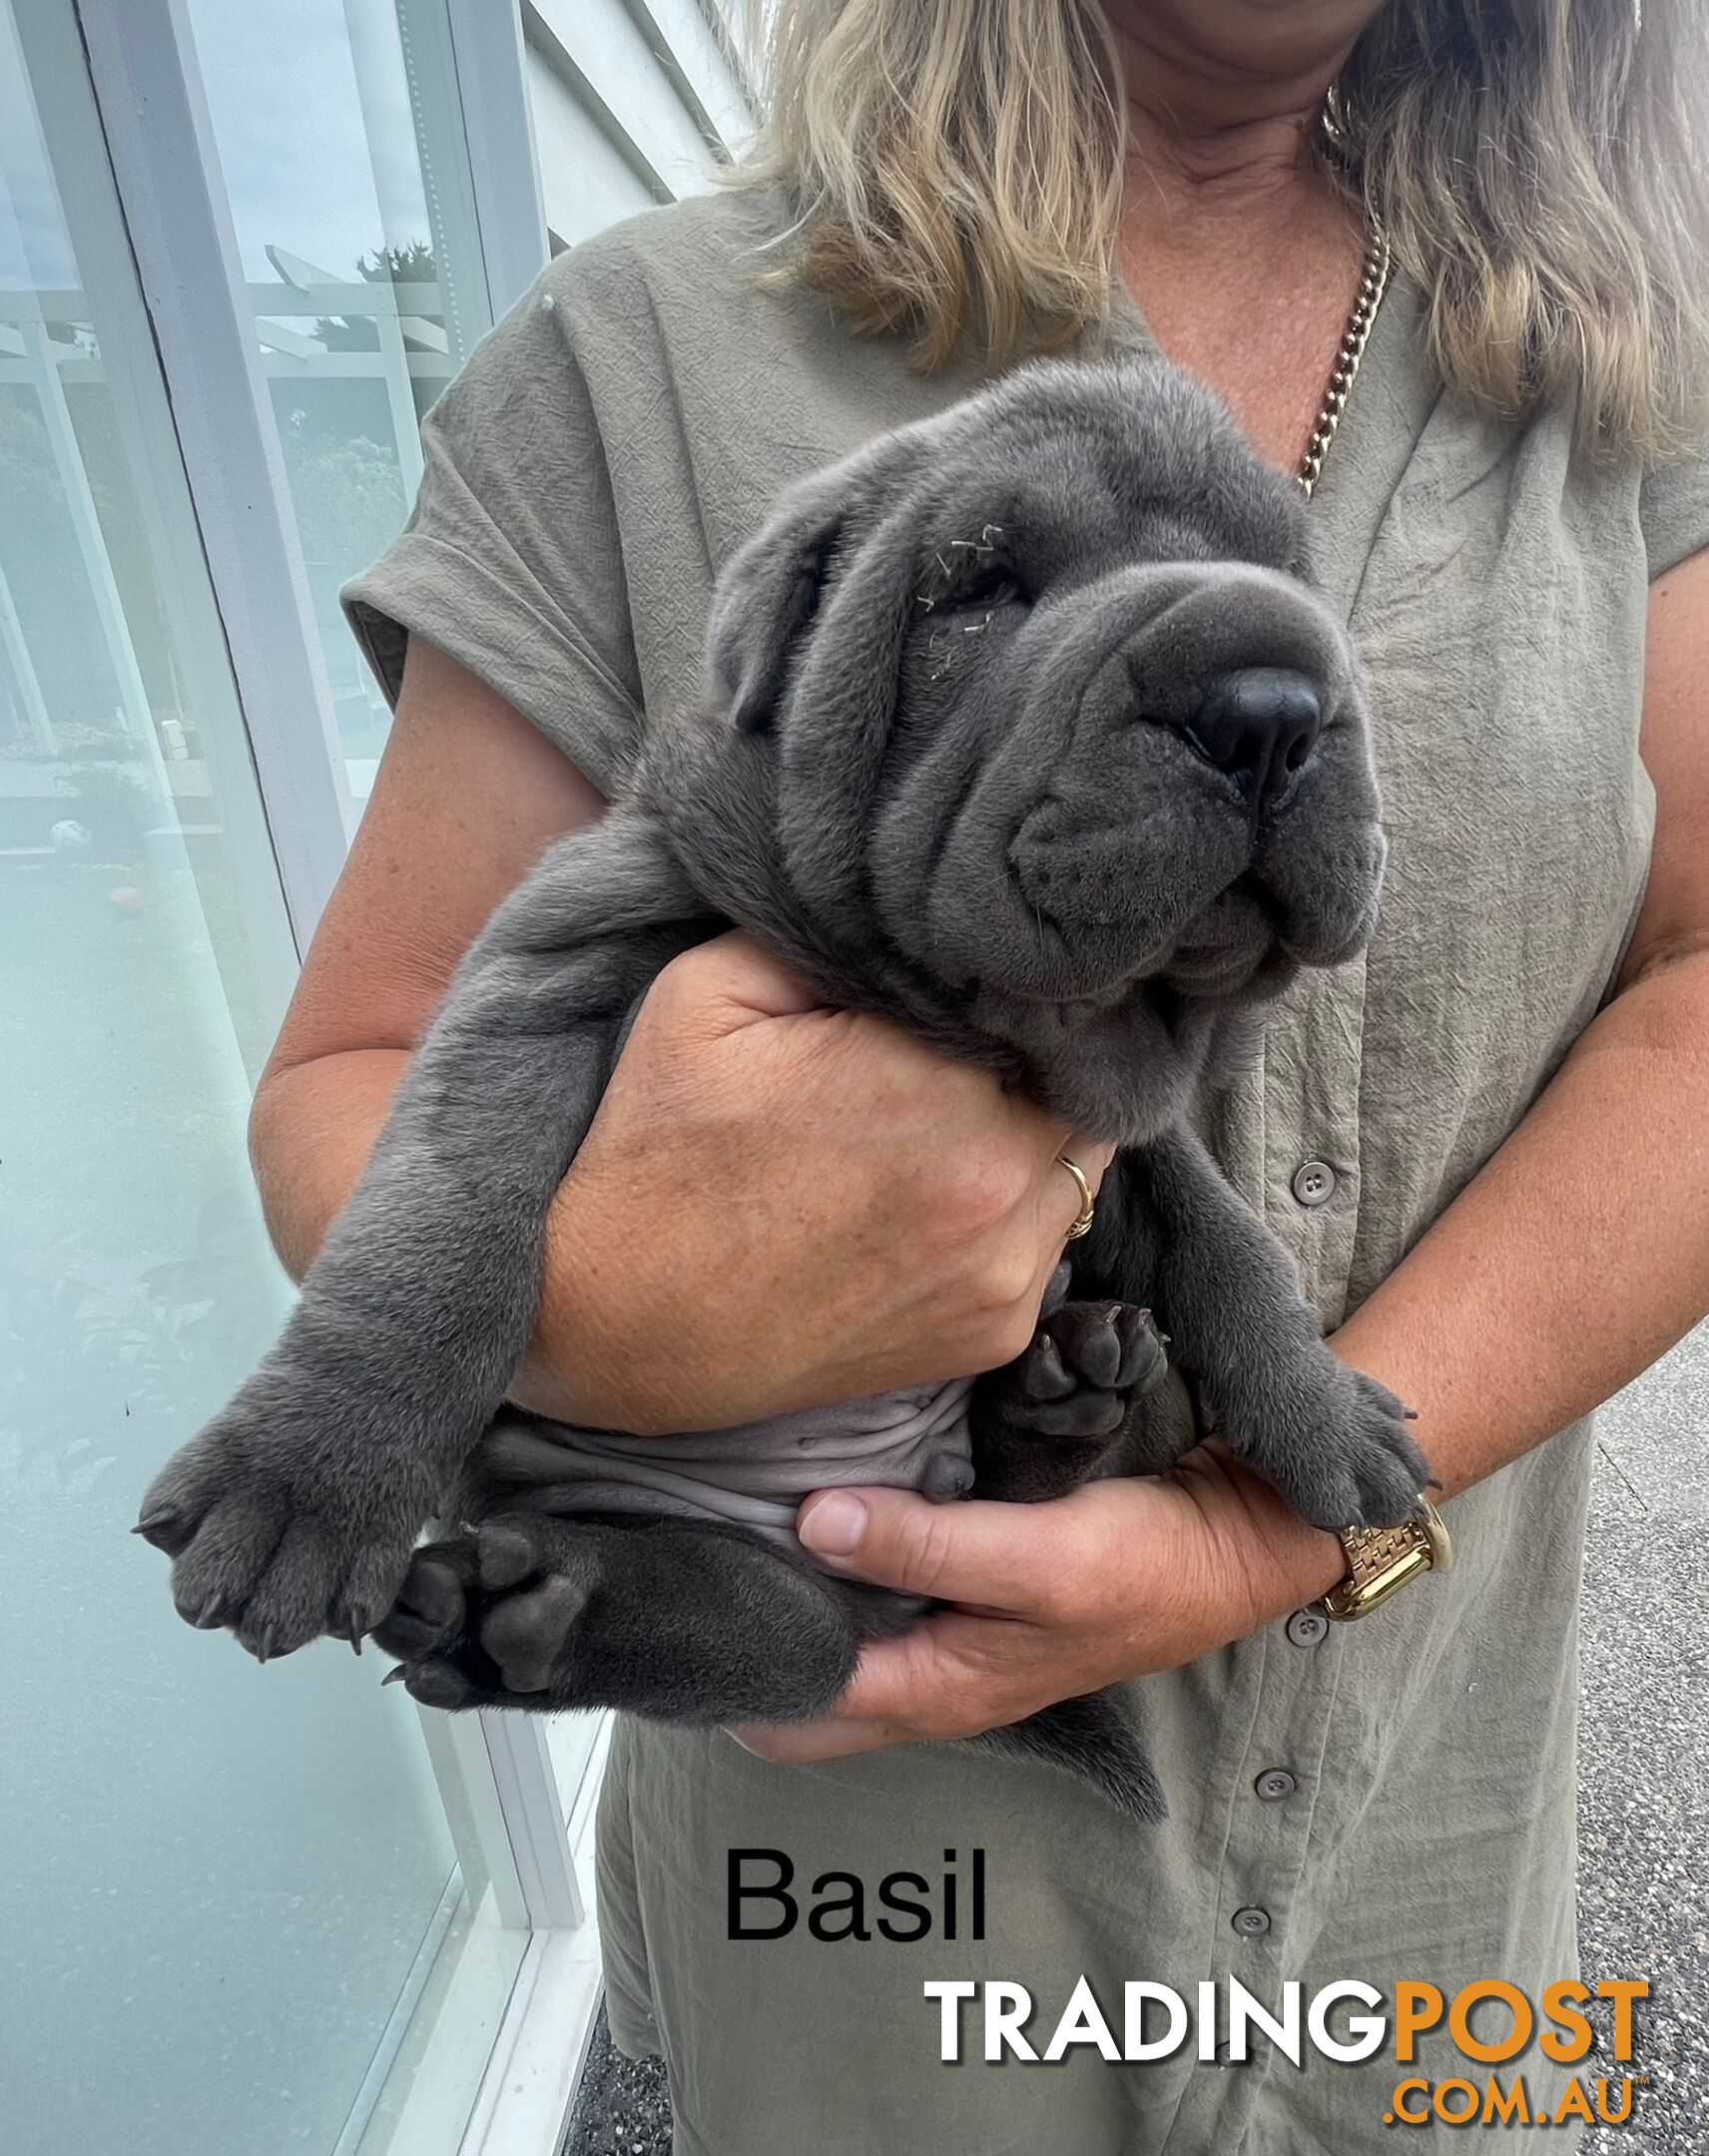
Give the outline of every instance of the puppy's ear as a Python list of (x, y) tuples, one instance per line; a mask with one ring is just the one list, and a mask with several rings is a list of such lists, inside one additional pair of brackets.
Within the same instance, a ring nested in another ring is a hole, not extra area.
[(710, 617), (706, 674), (713, 707), (738, 732), (757, 732), (768, 726), (780, 695), (791, 650), (817, 609), (826, 571), (847, 507), (842, 489), (831, 484), (838, 475), (829, 473), (792, 492), (763, 528), (730, 561), (719, 580)]
[(719, 577), (710, 617), (706, 673), (712, 709), (739, 731), (756, 732), (768, 727), (782, 695), (791, 653), (817, 612), (836, 557), (851, 528), (882, 516), (895, 484), (917, 465), (933, 422), (926, 422), (883, 437), (787, 490), (761, 529), (730, 560)]

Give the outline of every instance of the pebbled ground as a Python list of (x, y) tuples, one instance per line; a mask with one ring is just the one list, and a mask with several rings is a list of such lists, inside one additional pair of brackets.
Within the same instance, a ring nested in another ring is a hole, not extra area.
[[(1654, 1995), (1639, 2019), (1640, 2070), (1653, 2077), (1630, 2125), (1586, 2137), (1584, 2156), (1700, 2156), (1709, 2145), (1709, 1328), (1701, 1329), (1602, 1412), (1582, 1609), (1583, 1684), (1580, 1771), (1580, 1919), (1583, 1963), (1589, 1976), (1649, 1977)], [(563, 2156), (669, 2156), (670, 2113), (663, 2069), (657, 2060), (633, 2064), (611, 2050), (602, 2014)]]

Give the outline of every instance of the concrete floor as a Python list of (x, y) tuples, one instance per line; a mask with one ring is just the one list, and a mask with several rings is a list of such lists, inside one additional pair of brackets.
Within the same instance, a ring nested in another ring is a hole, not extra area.
[(1590, 1975), (1649, 1978), (1654, 1997), (1639, 2027), (1641, 2062), (1655, 2084), (1628, 2129), (1605, 2129), (1585, 2144), (1599, 2156), (1698, 2156), (1709, 2144), (1709, 2071), (1704, 2032), (1709, 2019), (1709, 1329), (1701, 1329), (1603, 1412), (1584, 1589), (1580, 1783), (1580, 1918), (1583, 1962)]
[[(1583, 1678), (1580, 1786), (1582, 1960), (1590, 1979), (1645, 1976), (1653, 1997), (1640, 2013), (1638, 2070), (1653, 2077), (1630, 2125), (1587, 2137), (1584, 2156), (1700, 2156), (1709, 2143), (1709, 1329), (1702, 1329), (1602, 1412), (1583, 1601)], [(601, 2020), (564, 2156), (669, 2156), (670, 2118), (662, 2068), (655, 2061), (634, 2065), (611, 2051)]]

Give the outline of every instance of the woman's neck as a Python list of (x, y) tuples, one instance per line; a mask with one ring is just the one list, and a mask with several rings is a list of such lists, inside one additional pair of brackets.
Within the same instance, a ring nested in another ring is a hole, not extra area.
[(1372, 0), (1272, 0), (1260, 9), (1249, 0), (1111, 0), (1128, 104), (1130, 143), (1117, 265), (1164, 352), (1222, 392), (1261, 449), (1285, 469), (1294, 469), (1313, 424), (1359, 278), (1366, 241), (1358, 215), (1310, 152), (1325, 97), (1375, 7)]
[(1307, 149), (1324, 100), (1375, 7), (1372, 0), (1334, 0), (1331, 5), (1271, 4), (1257, 11), (1245, 0), (1129, 0), (1110, 8), (1129, 112), (1129, 196), (1139, 205), (1149, 198), (1166, 213), (1216, 219), (1322, 185)]

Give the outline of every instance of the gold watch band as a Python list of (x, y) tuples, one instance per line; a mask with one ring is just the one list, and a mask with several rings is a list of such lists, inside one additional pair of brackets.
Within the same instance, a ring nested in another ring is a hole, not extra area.
[(1349, 1562), (1348, 1577), (1314, 1605), (1326, 1618), (1347, 1622), (1367, 1615), (1387, 1602), (1413, 1579), (1428, 1571), (1447, 1572), (1451, 1563), (1451, 1539), (1434, 1505), (1421, 1493), (1416, 1517), (1395, 1528), (1345, 1528), (1339, 1534)]

